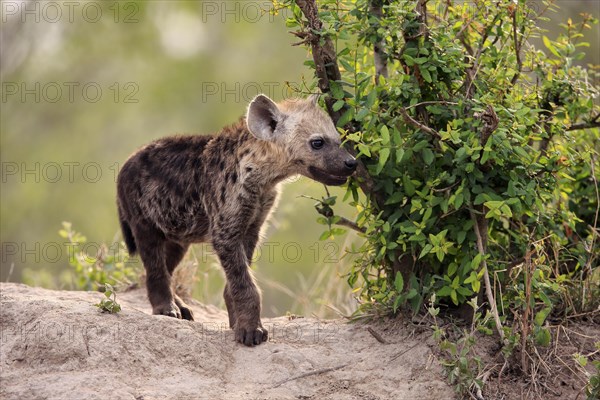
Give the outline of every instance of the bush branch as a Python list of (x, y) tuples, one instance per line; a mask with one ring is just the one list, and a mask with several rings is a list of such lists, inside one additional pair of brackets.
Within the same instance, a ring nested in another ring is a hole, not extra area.
[(364, 234), (367, 230), (363, 227), (358, 226), (356, 223), (344, 217), (338, 216), (339, 220), (339, 221), (335, 222), (336, 225), (338, 225), (346, 227), (356, 231)]
[[(322, 93), (330, 94), (331, 90), (330, 81), (341, 81), (341, 73), (338, 66), (335, 48), (331, 39), (329, 36), (317, 34), (323, 29), (323, 24), (318, 15), (318, 8), (315, 0), (296, 0), (296, 3), (307, 20), (309, 30), (295, 35), (304, 38), (305, 43), (310, 43), (319, 88)], [(380, 194), (374, 189), (375, 185), (363, 162), (359, 160), (358, 168), (356, 173), (358, 185), (363, 192), (372, 199), (379, 208), (384, 202)], [(342, 115), (348, 110), (349, 106), (345, 103), (339, 111), (333, 111), (333, 105), (336, 99), (329, 95), (325, 99), (328, 112), (336, 126)], [(356, 131), (360, 129), (356, 122), (352, 121), (343, 128), (349, 131)], [(357, 153), (352, 143), (348, 142), (345, 147), (354, 157)]]
[(570, 131), (586, 129), (595, 128), (600, 127), (600, 113), (599, 113), (594, 117), (590, 120), (591, 121), (574, 124), (566, 128), (566, 131)]
[[(388, 75), (387, 62), (387, 57), (385, 51), (385, 39), (380, 39), (374, 43), (374, 61), (376, 72), (376, 81), (379, 82), (380, 75), (387, 79)], [(384, 0), (370, 0), (370, 13), (376, 17), (380, 21), (383, 17), (383, 6)]]
[(441, 135), (435, 130), (414, 119), (414, 118), (409, 115), (405, 108), (400, 108), (400, 111), (404, 118), (405, 122), (406, 122), (414, 127), (419, 129), (433, 136), (438, 139), (441, 139)]
[(518, 28), (517, 19), (518, 5), (512, 12), (512, 28), (514, 47), (516, 59), (517, 66), (516, 71), (511, 80), (511, 86), (515, 85), (519, 77), (522, 70), (521, 48), (523, 43), (518, 37)]
[[(307, 20), (309, 31), (300, 33), (304, 38), (304, 42), (310, 44), (315, 65), (315, 70), (318, 81), (318, 86), (322, 93), (328, 94), (331, 92), (330, 81), (341, 81), (341, 74), (337, 63), (337, 59), (334, 45), (330, 37), (318, 34), (323, 29), (323, 24), (318, 15), (318, 8), (315, 0), (296, 0), (296, 3)], [(336, 124), (346, 110), (344, 107), (337, 111), (332, 110), (335, 99), (329, 95), (325, 101), (329, 113)]]
[[(490, 309), (494, 319), (496, 327), (502, 341), (504, 341), (504, 333), (498, 312), (495, 299), (492, 291), (486, 259), (483, 257), (480, 265), (483, 270), (483, 274), (487, 299), (490, 305)], [(486, 252), (484, 244), (484, 239), (480, 230), (479, 220), (473, 211), (471, 211), (471, 217), (474, 223), (474, 229), (477, 240), (477, 245), (479, 253), (484, 256)], [(485, 234), (487, 238), (487, 232), (482, 233)]]

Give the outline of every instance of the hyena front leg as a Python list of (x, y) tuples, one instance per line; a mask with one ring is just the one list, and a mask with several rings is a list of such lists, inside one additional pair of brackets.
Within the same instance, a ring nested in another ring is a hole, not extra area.
[(254, 253), (254, 252), (258, 243), (260, 234), (261, 226), (257, 224), (251, 224), (248, 228), (242, 240), (243, 241), (244, 249), (246, 253), (247, 259), (251, 265)]
[[(246, 253), (247, 258), (250, 265), (253, 255), (253, 254), (259, 239), (260, 229), (261, 227), (254, 224), (249, 227), (243, 239), (244, 249)], [(235, 323), (237, 318), (235, 306), (231, 292), (230, 285), (226, 283), (223, 294), (229, 318), (229, 325), (231, 329), (235, 329)]]
[(268, 333), (262, 326), (260, 319), (261, 303), (260, 294), (249, 269), (249, 262), (243, 240), (244, 229), (236, 225), (217, 226), (213, 227), (213, 246), (225, 271), (227, 281), (225, 291), (225, 299), (228, 310), (230, 322), (235, 332), (235, 340), (248, 346), (258, 345), (268, 339)]
[(223, 295), (224, 297), (226, 308), (228, 313), (229, 325), (231, 329), (235, 329), (235, 324), (237, 319), (235, 307), (233, 299), (230, 288), (228, 282), (226, 282)]

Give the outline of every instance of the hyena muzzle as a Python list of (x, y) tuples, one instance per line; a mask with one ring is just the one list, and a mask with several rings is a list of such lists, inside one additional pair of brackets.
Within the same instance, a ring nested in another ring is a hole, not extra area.
[(130, 254), (139, 253), (146, 270), (146, 285), (153, 313), (193, 320), (192, 310), (171, 289), (171, 276), (192, 243), (211, 242), (227, 277), (224, 294), (230, 325), (234, 330), (236, 340), (248, 346), (257, 345), (269, 338), (260, 321), (261, 301), (260, 294), (249, 267), (263, 225), (277, 200), (279, 182), (293, 175), (301, 174), (327, 185), (342, 185), (355, 170), (357, 162), (341, 145), (340, 137), (331, 119), (316, 103), (316, 96), (303, 100), (287, 101), (277, 104), (264, 95), (258, 95), (249, 105), (246, 117), (213, 136), (174, 136), (157, 140), (139, 150), (128, 159), (119, 173), (117, 185), (117, 204), (122, 233)]

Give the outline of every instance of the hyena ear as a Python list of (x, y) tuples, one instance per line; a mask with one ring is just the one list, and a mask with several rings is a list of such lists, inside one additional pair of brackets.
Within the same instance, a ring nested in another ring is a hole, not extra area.
[(251, 101), (248, 107), (246, 118), (247, 125), (251, 133), (256, 137), (263, 140), (272, 140), (276, 129), (279, 123), (283, 122), (284, 115), (279, 109), (277, 105), (268, 97), (262, 94), (259, 94)]

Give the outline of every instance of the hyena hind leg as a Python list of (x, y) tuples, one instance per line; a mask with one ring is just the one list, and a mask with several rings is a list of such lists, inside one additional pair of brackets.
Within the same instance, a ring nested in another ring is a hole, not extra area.
[(164, 315), (181, 319), (182, 317), (181, 312), (175, 301), (171, 287), (171, 271), (167, 267), (167, 243), (163, 235), (159, 232), (153, 229), (138, 225), (135, 229), (136, 242), (138, 246), (138, 251), (146, 271), (146, 284), (148, 297), (155, 315)]
[[(166, 265), (170, 276), (172, 277), (175, 269), (179, 264), (185, 255), (189, 246), (187, 245), (184, 246), (173, 242), (169, 242), (165, 244), (166, 254)], [(193, 321), (194, 317), (192, 309), (174, 292), (173, 297), (176, 305), (179, 309), (181, 317), (180, 318)]]

